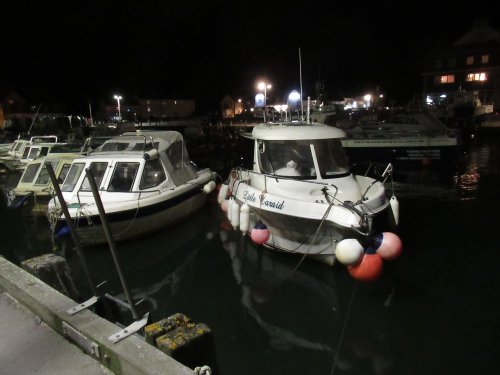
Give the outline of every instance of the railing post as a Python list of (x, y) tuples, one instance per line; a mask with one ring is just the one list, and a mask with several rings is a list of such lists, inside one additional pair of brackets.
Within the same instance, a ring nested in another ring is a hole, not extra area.
[(54, 189), (58, 198), (60, 204), (68, 227), (70, 231), (72, 237), (86, 277), (90, 285), (93, 294), (96, 298), (98, 296), (97, 289), (91, 278), (87, 263), (83, 253), (82, 248), (77, 235), (76, 230), (74, 226), (65, 201), (61, 191), (56, 177), (52, 167), (50, 163), (46, 163), (46, 167)]
[(128, 301), (134, 319), (137, 320), (139, 316), (135, 308), (131, 294), (129, 290), (123, 273), (120, 265), (115, 247), (115, 244), (110, 230), (102, 203), (99, 193), (98, 188), (95, 182), (93, 174), (89, 167), (85, 169), (85, 170), (99, 213), (101, 221), (115, 264), (118, 273), (122, 284), (123, 289)]

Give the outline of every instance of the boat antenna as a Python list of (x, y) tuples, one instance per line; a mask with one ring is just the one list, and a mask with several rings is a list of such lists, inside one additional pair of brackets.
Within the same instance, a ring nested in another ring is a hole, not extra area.
[(35, 121), (40, 109), (42, 103), (40, 103), (34, 117), (33, 118), (32, 122), (28, 131), (28, 135), (30, 135), (30, 133)]
[(89, 99), (89, 106), (90, 122), (91, 127), (93, 124), (92, 111), (91, 106), (91, 102)]
[(303, 96), (302, 83), (302, 76), (301, 57), (301, 50), (299, 46), (299, 66), (300, 84), (300, 92), (301, 110), (301, 121), (303, 121), (304, 120), (303, 115), (303, 99), (302, 94)]

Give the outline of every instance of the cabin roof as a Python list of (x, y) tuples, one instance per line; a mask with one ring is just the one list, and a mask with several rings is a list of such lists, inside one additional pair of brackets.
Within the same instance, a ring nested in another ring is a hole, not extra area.
[(289, 122), (285, 123), (260, 124), (255, 126), (252, 132), (253, 139), (272, 140), (294, 140), (317, 139), (328, 139), (343, 138), (346, 136), (345, 132), (341, 129), (317, 123), (296, 123)]

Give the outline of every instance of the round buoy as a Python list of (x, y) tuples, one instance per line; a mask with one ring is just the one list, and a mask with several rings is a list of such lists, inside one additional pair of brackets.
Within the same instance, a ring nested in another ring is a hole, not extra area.
[(357, 239), (342, 239), (337, 245), (335, 249), (335, 256), (338, 261), (344, 265), (352, 265), (356, 264), (360, 262), (362, 258), (364, 253), (364, 249)]
[(270, 236), (270, 232), (266, 225), (264, 224), (260, 221), (258, 221), (255, 225), (251, 232), (251, 238), (253, 242), (260, 245), (264, 244), (268, 240)]
[(383, 260), (392, 260), (397, 258), (401, 255), (402, 251), (402, 242), (400, 238), (395, 234), (391, 232), (385, 232), (378, 234), (373, 237), (373, 247)]
[(215, 181), (211, 180), (213, 181), (211, 181), (204, 185), (203, 190), (206, 194), (208, 194), (215, 190), (216, 185)]
[(234, 202), (231, 206), (231, 224), (235, 230), (239, 227), (240, 221), (240, 209), (239, 205), (235, 200)]
[(219, 204), (222, 204), (225, 199), (227, 198), (228, 186), (227, 184), (222, 184), (219, 190), (218, 196), (218, 200)]
[(250, 209), (249, 204), (245, 203), (241, 206), (240, 211), (240, 230), (242, 234), (246, 234), (248, 232), (249, 228), (250, 213)]
[(351, 265), (347, 267), (349, 272), (352, 277), (359, 281), (366, 282), (371, 282), (377, 280), (381, 276), (383, 267), (383, 262), (381, 257), (373, 248), (369, 247), (366, 251), (360, 263), (356, 265)]

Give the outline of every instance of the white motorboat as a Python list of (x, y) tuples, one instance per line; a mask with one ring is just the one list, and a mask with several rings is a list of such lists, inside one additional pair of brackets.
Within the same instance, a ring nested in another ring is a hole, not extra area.
[(34, 136), (29, 139), (19, 139), (13, 142), (13, 143), (6, 155), (0, 157), (0, 171), (7, 172), (22, 172), (30, 161), (42, 157), (46, 156), (54, 145), (62, 144), (58, 140), (57, 136), (50, 135), (46, 136)]
[(112, 137), (92, 137), (85, 140), (83, 145), (76, 143), (58, 143), (51, 146), (47, 156), (36, 158), (28, 162), (17, 184), (14, 188), (7, 192), (7, 207), (11, 209), (22, 209), (29, 207), (34, 214), (45, 215), (48, 202), (55, 194), (52, 183), (47, 170), (47, 165), (50, 164), (59, 183), (61, 185), (72, 163), (75, 158), (85, 156), (90, 151)]
[(45, 214), (47, 207), (48, 201), (54, 196), (54, 192), (47, 168), (48, 163), (53, 169), (58, 182), (62, 183), (74, 159), (82, 155), (78, 152), (69, 152), (65, 153), (52, 153), (45, 157), (39, 158), (30, 162), (24, 171), (16, 187), (7, 193), (8, 208), (13, 209), (21, 209), (28, 206), (34, 214)]
[[(317, 123), (297, 122), (283, 123), (267, 123), (256, 125), (250, 136), (254, 141), (253, 170), (238, 168), (232, 170), (226, 184), (221, 185), (218, 199), (234, 228), (239, 227), (243, 233), (250, 233), (254, 241), (276, 250), (310, 256), (331, 265), (337, 258), (344, 264), (355, 264), (363, 255), (364, 248), (371, 246), (375, 234), (386, 229), (391, 221), (398, 224), (398, 202), (393, 193), (390, 197), (384, 184), (391, 175), (392, 165), (388, 164), (382, 181), (363, 175), (352, 175), (341, 142), (346, 134), (340, 129)], [(355, 240), (356, 247), (348, 250), (355, 259), (351, 262), (339, 257), (338, 246), (342, 241), (342, 250), (348, 242), (342, 240)], [(263, 238), (258, 237), (262, 227)], [(266, 230), (270, 232), (267, 238)]]
[[(75, 159), (62, 185), (61, 190), (77, 232), (80, 242), (84, 245), (99, 245), (107, 241), (86, 171), (90, 171), (95, 180), (111, 232), (115, 241), (121, 241), (140, 236), (185, 219), (203, 206), (207, 196), (215, 187), (215, 174), (208, 169), (197, 170), (194, 164), (190, 161), (182, 135), (175, 131), (139, 131), (126, 133), (107, 141), (84, 157)], [(57, 198), (49, 201), (47, 214), (56, 237), (66, 233), (68, 229)]]

